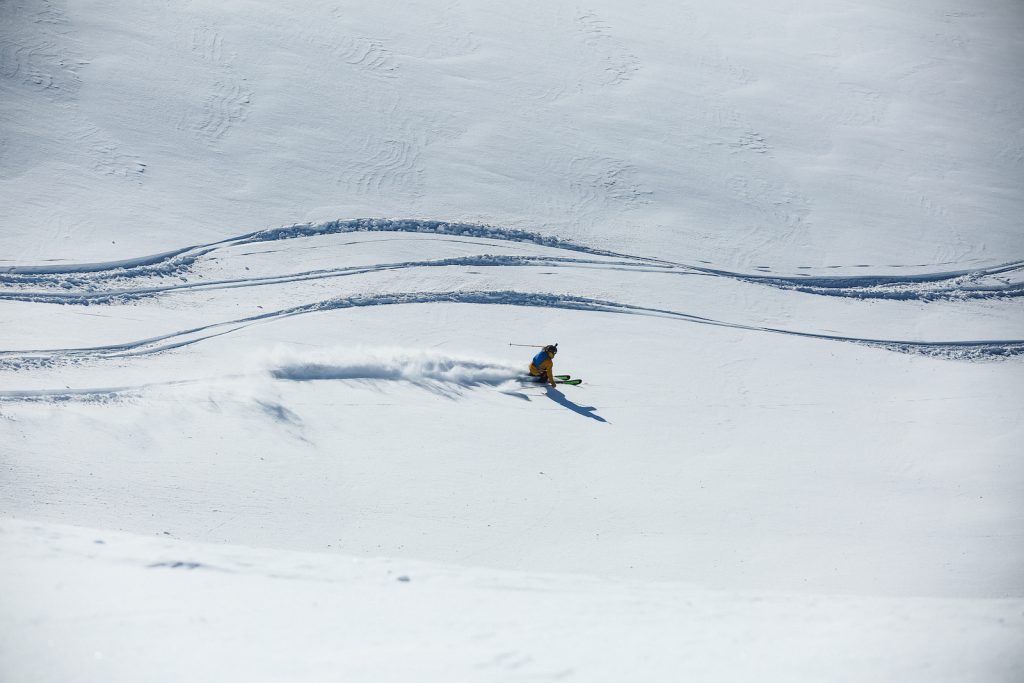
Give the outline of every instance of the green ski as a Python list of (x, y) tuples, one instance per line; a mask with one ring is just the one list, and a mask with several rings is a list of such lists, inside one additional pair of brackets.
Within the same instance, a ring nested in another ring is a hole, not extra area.
[[(555, 375), (554, 378), (556, 384), (578, 385), (582, 383), (582, 379), (572, 379), (570, 375)], [(537, 382), (539, 378), (532, 376), (527, 376), (530, 381)]]

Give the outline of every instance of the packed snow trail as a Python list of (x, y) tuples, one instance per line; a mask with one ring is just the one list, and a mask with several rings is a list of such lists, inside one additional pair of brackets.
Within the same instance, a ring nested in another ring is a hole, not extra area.
[(653, 308), (584, 297), (506, 290), (489, 291), (406, 292), (338, 297), (243, 318), (204, 325), (145, 339), (109, 345), (75, 348), (0, 351), (0, 368), (17, 369), (48, 366), (61, 363), (141, 356), (171, 350), (237, 331), (253, 325), (312, 313), (362, 307), (408, 304), (456, 303), (466, 304), (523, 306), (662, 317), (692, 323), (829, 341), (852, 343), (899, 352), (958, 360), (985, 360), (1006, 358), (1024, 353), (1024, 340), (892, 340), (831, 335), (728, 322), (666, 309)]
[(286, 275), (201, 281), (162, 286), (80, 292), (68, 291), (0, 291), (0, 300), (10, 300), (27, 302), (90, 305), (97, 304), (112, 304), (154, 297), (164, 294), (193, 290), (204, 291), (262, 286), (341, 277), (396, 270), (432, 267), (590, 267), (652, 272), (664, 271), (663, 267), (652, 266), (626, 261), (606, 261), (560, 257), (495, 255), (485, 254), (476, 256), (341, 267), (301, 272)]
[[(980, 268), (966, 268), (909, 275), (885, 274), (829, 276), (755, 274), (737, 272), (594, 248), (528, 231), (473, 224), (423, 220), (349, 219), (264, 230), (149, 256), (103, 263), (23, 266), (7, 266), (0, 270), (0, 284), (11, 288), (0, 292), (0, 298), (48, 303), (113, 303), (121, 299), (172, 291), (173, 287), (118, 290), (105, 299), (102, 293), (66, 291), (78, 288), (95, 289), (110, 281), (121, 282), (135, 278), (179, 276), (193, 267), (202, 258), (226, 247), (354, 232), (399, 232), (528, 243), (547, 248), (569, 251), (664, 268), (666, 272), (689, 272), (811, 294), (859, 299), (887, 299), (928, 301), (1024, 297), (1024, 282), (1010, 278), (1024, 276), (1024, 259)], [(474, 263), (394, 264), (395, 268), (421, 265), (518, 265), (511, 260)], [(54, 287), (64, 292), (25, 291), (26, 286)], [(302, 273), (275, 276), (279, 279), (303, 277)]]

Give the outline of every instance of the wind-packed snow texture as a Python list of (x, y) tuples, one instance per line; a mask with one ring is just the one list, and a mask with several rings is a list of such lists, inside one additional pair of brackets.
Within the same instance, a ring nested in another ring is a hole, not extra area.
[[(1024, 676), (1024, 459), (1024, 139), (1023, 10), (1015, 0), (709, 2), (593, 3), (123, 2), (0, 2), (0, 586), (0, 680), (369, 680), (1020, 681)], [(526, 374), (537, 346), (559, 342), (554, 371), (584, 379), (580, 386), (544, 387)]]

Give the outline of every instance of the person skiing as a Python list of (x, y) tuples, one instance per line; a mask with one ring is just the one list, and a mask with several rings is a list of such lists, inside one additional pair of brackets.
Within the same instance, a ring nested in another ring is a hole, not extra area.
[(543, 383), (549, 383), (552, 387), (556, 385), (553, 369), (553, 360), (558, 351), (557, 344), (546, 345), (533, 359), (529, 367), (530, 375), (537, 378), (537, 381)]

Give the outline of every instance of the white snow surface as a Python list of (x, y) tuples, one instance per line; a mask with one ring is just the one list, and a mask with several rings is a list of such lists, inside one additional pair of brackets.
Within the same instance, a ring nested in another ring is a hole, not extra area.
[[(578, 2), (164, 2), (0, 0), (0, 681), (515, 681), (1019, 681), (1024, 679), (1024, 117), (1024, 9), (1017, 0)], [(559, 342), (556, 371), (583, 378), (583, 385), (544, 388), (524, 376), (535, 346)]]

